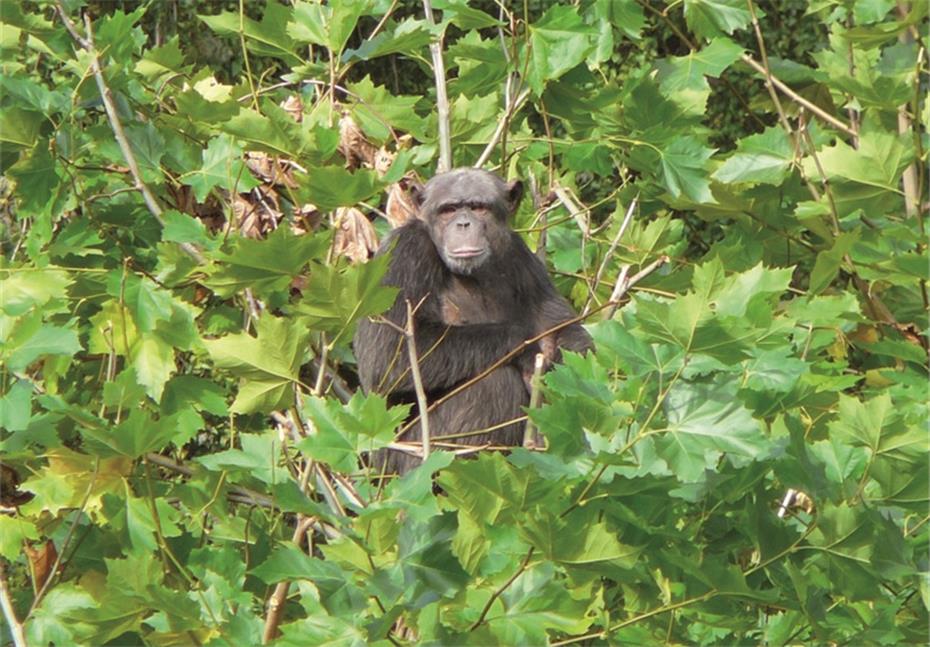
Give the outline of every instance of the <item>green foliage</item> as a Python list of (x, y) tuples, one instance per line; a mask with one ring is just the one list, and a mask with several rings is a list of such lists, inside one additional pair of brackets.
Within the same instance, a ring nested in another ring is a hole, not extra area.
[[(85, 37), (80, 5), (88, 5), (102, 74), (56, 12), (40, 3), (6, 3), (0, 19), (0, 247), (0, 458), (3, 464), (0, 527), (5, 632), (20, 623), (29, 644), (260, 644), (266, 628), (276, 630), (275, 644), (800, 644), (895, 644), (924, 642), (928, 620), (927, 255), (927, 52), (913, 36), (926, 31), (926, 6), (886, 1), (746, 4), (740, 0), (689, 0), (660, 7), (646, 2), (528, 3), (514, 14), (505, 4), (434, 0), (435, 26), (417, 4), (366, 1), (237, 3), (216, 0), (171, 17), (168, 3), (61, 3), (73, 33)], [(400, 478), (378, 480), (359, 458), (393, 443), (411, 408), (357, 392), (350, 341), (358, 321), (390, 308), (397, 291), (379, 286), (390, 256), (353, 264), (343, 260), (356, 208), (373, 220), (392, 209), (385, 196), (405, 174), (432, 175), (439, 146), (429, 44), (444, 46), (454, 163), (471, 166), (482, 154), (504, 175), (522, 176), (535, 193), (516, 214), (515, 226), (532, 246), (543, 242), (558, 288), (586, 311), (597, 352), (566, 357), (544, 377), (542, 405), (528, 412), (547, 446), (458, 460), (440, 443), (421, 467)], [(621, 303), (609, 302), (617, 284), (636, 277)], [(776, 100), (753, 60), (771, 73)], [(388, 160), (365, 159), (366, 145)]]

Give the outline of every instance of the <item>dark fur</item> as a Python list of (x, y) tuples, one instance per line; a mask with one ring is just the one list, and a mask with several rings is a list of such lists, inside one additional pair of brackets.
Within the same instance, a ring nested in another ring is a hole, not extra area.
[[(556, 291), (543, 264), (507, 224), (520, 199), (520, 183), (508, 185), (491, 173), (470, 169), (462, 169), (433, 177), (419, 196), (421, 217), (395, 230), (382, 244), (379, 255), (393, 246), (392, 261), (383, 283), (402, 288), (399, 296), (385, 317), (402, 328), (406, 321), (406, 299), (415, 305), (423, 299), (414, 319), (415, 338), (423, 384), (431, 403), (453, 388), (470, 379), (528, 339), (576, 315), (569, 304)], [(534, 347), (428, 413), (432, 437), (483, 429), (519, 416), (530, 400), (524, 377), (540, 347)], [(387, 394), (392, 404), (416, 402), (407, 353), (402, 336), (390, 326), (367, 320), (361, 322), (354, 341), (361, 382), (366, 391)], [(488, 253), (475, 259), (474, 266), (450, 268), (441, 247), (464, 232), (468, 235), (469, 245), (486, 244)], [(580, 352), (591, 348), (591, 339), (581, 326), (574, 323), (540, 346), (556, 361), (558, 346)], [(449, 440), (463, 445), (521, 445), (524, 423), (515, 423), (489, 433)], [(382, 452), (373, 462), (376, 470), (402, 474), (420, 463), (417, 458), (397, 451)], [(468, 215), (483, 208), (494, 216), (480, 220)], [(405, 433), (403, 440), (419, 439), (419, 425)], [(448, 203), (466, 205), (451, 213)], [(465, 219), (472, 224), (463, 226), (454, 224)]]

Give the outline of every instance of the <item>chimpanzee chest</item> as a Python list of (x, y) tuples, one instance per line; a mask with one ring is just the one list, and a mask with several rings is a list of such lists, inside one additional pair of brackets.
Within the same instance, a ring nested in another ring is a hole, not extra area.
[(499, 290), (492, 290), (471, 280), (454, 277), (441, 296), (441, 310), (443, 322), (448, 325), (460, 326), (473, 324), (500, 323), (513, 319), (513, 303), (508, 294), (501, 294)]

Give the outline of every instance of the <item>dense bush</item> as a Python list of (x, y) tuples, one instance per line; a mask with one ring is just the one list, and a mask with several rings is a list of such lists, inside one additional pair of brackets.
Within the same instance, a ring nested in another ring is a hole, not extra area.
[[(434, 0), (435, 26), (417, 5), (374, 0), (316, 2), (115, 4), (4, 3), (0, 20), (3, 262), (0, 266), (0, 591), (7, 639), (19, 644), (257, 644), (276, 635), (277, 644), (563, 644), (604, 641), (625, 644), (892, 644), (925, 642), (928, 619), (927, 320), (927, 7), (921, 2), (815, 0), (758, 6), (741, 1), (529, 3), (513, 10), (458, 0)], [(443, 150), (435, 77), (446, 80), (452, 165), (483, 164), (532, 187), (514, 223), (533, 248), (540, 245), (559, 287), (586, 316), (598, 353), (568, 357), (545, 377), (542, 406), (528, 413), (547, 439), (546, 451), (489, 452), (466, 462), (440, 450), (408, 476), (379, 484), (359, 466), (362, 453), (391, 444), (408, 411), (357, 391), (350, 340), (358, 320), (384, 311), (394, 294), (379, 286), (385, 259), (366, 261), (381, 234), (404, 217), (406, 179), (433, 174)]]

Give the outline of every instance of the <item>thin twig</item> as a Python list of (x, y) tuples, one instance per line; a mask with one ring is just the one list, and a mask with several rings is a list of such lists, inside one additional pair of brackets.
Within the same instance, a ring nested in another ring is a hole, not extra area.
[(488, 600), (482, 610), (478, 618), (472, 625), (469, 630), (473, 631), (484, 623), (485, 619), (493, 604), (526, 569), (535, 551), (535, 547), (531, 547), (521, 564), (511, 577), (500, 587), (496, 590)]
[[(541, 398), (541, 381), (546, 359), (544, 353), (537, 353), (534, 359), (534, 370), (531, 382), (531, 391), (530, 396), (529, 409), (538, 409)], [(532, 418), (528, 417), (524, 432), (523, 443), (523, 447), (529, 449), (534, 449), (538, 446), (536, 428)]]
[(554, 189), (554, 193), (559, 201), (570, 213), (577, 223), (584, 237), (587, 238), (590, 234), (590, 213), (588, 209), (578, 205), (568, 191), (564, 187), (558, 186)]
[(663, 255), (648, 265), (639, 272), (631, 277), (627, 278), (629, 270), (629, 266), (624, 266), (616, 283), (609, 302), (610, 305), (607, 311), (607, 319), (612, 318), (621, 300), (628, 290), (669, 260), (668, 256)]
[[(595, 290), (600, 283), (604, 272), (608, 264), (619, 245), (619, 243), (632, 221), (632, 217), (638, 202), (639, 194), (631, 201), (624, 218), (607, 251), (602, 262), (597, 271), (593, 283)], [(586, 314), (590, 309), (591, 299), (590, 296), (583, 311)], [(591, 292), (592, 296), (595, 293)]]
[[(268, 496), (249, 489), (237, 486), (230, 486), (229, 491), (230, 499), (234, 498), (240, 502), (245, 502), (265, 508), (275, 508), (274, 500)], [(194, 475), (194, 470), (171, 459), (156, 453), (146, 453), (145, 460), (160, 467), (184, 476), (190, 477)]]
[(481, 168), (488, 160), (499, 142), (504, 131), (508, 126), (514, 115), (526, 100), (529, 95), (529, 89), (525, 89), (522, 93), (520, 93), (512, 104), (505, 105), (505, 109), (490, 140), (481, 154), (474, 164), (474, 168)]
[[(290, 581), (286, 580), (278, 583), (267, 604), (267, 615), (263, 633), (263, 644), (268, 644), (278, 635), (278, 627), (283, 614), (290, 585)], [(314, 517), (300, 519), (297, 524), (292, 537), (292, 543), (299, 547), (307, 533), (315, 521)]]
[(752, 0), (747, 0), (747, 4), (760, 53), (762, 59), (763, 73), (765, 77), (765, 85), (774, 104), (782, 126), (790, 138), (793, 134), (792, 129), (782, 106), (774, 85), (773, 76), (770, 69), (767, 52), (761, 30), (754, 7)]
[[(89, 14), (84, 14), (84, 21), (86, 36), (82, 38), (76, 31), (75, 27), (67, 17), (65, 10), (58, 0), (56, 7), (66, 28), (78, 44), (87, 51), (90, 57), (91, 71), (94, 77), (113, 133), (133, 178), (136, 187), (140, 192), (149, 211), (160, 225), (165, 226), (163, 212), (157, 200), (143, 180), (137, 162), (115, 106), (112, 94), (105, 81), (94, 41), (91, 20)], [(180, 243), (181, 249), (199, 263), (204, 263), (205, 259), (198, 248), (189, 243)]]
[(430, 436), (427, 399), (420, 371), (415, 341), (414, 318), (415, 309), (409, 300), (406, 300), (407, 314), (407, 319), (404, 331), (408, 353), (411, 375), (414, 385), (420, 416), (422, 455), (424, 460), (430, 456)]
[[(438, 39), (430, 42), (430, 49), (434, 71), (437, 99), (438, 132), (439, 144), (439, 159), (437, 172), (445, 172), (452, 168), (451, 142), (449, 109), (442, 46), (442, 35)], [(432, 28), (436, 26), (430, 0), (423, 0), (424, 11), (427, 21)]]
[[(769, 74), (772, 83), (784, 94), (813, 113), (852, 137), (856, 137), (857, 133), (849, 126), (812, 103), (797, 93), (788, 86), (773, 75)], [(766, 75), (766, 70), (764, 66), (759, 63), (749, 55), (745, 54), (740, 59), (761, 74)]]
[(16, 647), (27, 647), (23, 625), (17, 620), (11, 598), (5, 568), (5, 561), (0, 558), (0, 605), (15, 646)]

